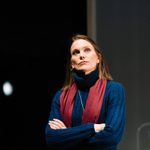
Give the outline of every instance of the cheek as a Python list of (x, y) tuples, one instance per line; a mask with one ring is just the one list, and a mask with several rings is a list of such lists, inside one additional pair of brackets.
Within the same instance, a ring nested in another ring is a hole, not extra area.
[(71, 62), (72, 67), (74, 67), (75, 63), (76, 65), (76, 59), (75, 61), (72, 57)]
[(77, 58), (73, 57), (71, 59), (71, 64), (77, 64), (78, 60)]
[(91, 60), (92, 64), (96, 64), (100, 63), (100, 61), (98, 57), (94, 55), (95, 56), (91, 57)]
[(93, 59), (91, 62), (91, 67), (94, 68), (98, 65), (100, 61), (98, 60), (100, 59)]

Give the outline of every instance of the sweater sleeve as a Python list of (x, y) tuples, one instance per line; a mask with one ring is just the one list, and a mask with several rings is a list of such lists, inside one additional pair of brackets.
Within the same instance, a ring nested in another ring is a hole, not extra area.
[(125, 127), (125, 94), (124, 87), (119, 83), (113, 83), (113, 85), (107, 90), (109, 90), (108, 95), (108, 100), (106, 106), (107, 104), (106, 112), (107, 110), (106, 119), (106, 126), (103, 131), (96, 133), (90, 138), (89, 143), (90, 144), (105, 146), (105, 145), (109, 146), (110, 145), (115, 145), (119, 143), (122, 137)]
[[(94, 130), (94, 125), (93, 123), (89, 123), (82, 125), (70, 128), (62, 129), (54, 129), (50, 128), (49, 124), (47, 123), (45, 131), (45, 137), (47, 146), (52, 148), (53, 149), (66, 149), (71, 148), (78, 145), (79, 144), (85, 140), (89, 138), (95, 133)], [(50, 116), (49, 115), (49, 120), (52, 120), (54, 118), (60, 119), (61, 121), (60, 108), (60, 104), (59, 99), (60, 95), (60, 91), (58, 91), (55, 95), (52, 102)]]

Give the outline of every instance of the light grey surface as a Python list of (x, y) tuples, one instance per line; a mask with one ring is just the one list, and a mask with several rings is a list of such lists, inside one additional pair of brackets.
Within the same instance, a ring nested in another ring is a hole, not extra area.
[[(150, 7), (150, 2), (145, 0), (125, 0), (121, 1), (115, 0), (106, 0), (108, 1), (100, 0), (93, 0), (95, 8), (94, 10), (92, 5), (92, 9), (87, 8), (88, 14), (95, 14), (95, 19), (92, 19), (95, 21), (92, 27), (88, 22), (88, 34), (95, 39), (102, 48), (104, 54), (110, 70), (114, 79), (120, 81), (124, 86), (126, 90), (126, 112), (127, 116), (126, 121), (126, 130), (122, 141), (119, 146), (119, 150), (137, 150), (137, 131), (140, 126), (144, 123), (150, 122), (150, 66), (150, 12), (149, 5)], [(92, 15), (88, 15), (87, 20), (91, 20)], [(95, 10), (95, 12), (89, 12)]]

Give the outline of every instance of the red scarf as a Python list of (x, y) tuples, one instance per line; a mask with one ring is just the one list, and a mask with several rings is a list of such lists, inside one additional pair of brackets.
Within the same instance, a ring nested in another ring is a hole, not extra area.
[[(105, 91), (107, 82), (105, 79), (98, 79), (94, 85), (90, 88), (87, 100), (83, 114), (82, 119), (82, 123), (89, 123), (87, 122), (97, 123), (100, 113), (103, 101)], [(73, 83), (73, 84), (67, 91), (63, 91), (60, 97), (60, 110), (62, 117), (62, 118), (64, 122), (67, 127), (71, 127), (72, 125), (72, 114), (74, 102), (74, 97), (77, 91), (77, 88), (75, 83)]]

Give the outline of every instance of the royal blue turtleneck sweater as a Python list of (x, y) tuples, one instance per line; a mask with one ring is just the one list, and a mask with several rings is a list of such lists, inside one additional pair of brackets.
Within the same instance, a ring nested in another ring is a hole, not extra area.
[[(96, 133), (94, 129), (94, 123), (90, 123), (82, 124), (82, 119), (83, 109), (81, 103), (81, 99), (85, 108), (85, 106), (89, 90), (90, 87), (95, 84), (95, 83), (98, 78), (98, 72), (97, 70), (86, 76), (74, 73), (74, 79), (81, 94), (81, 98), (77, 92), (74, 100), (74, 104), (72, 116), (72, 127), (65, 129), (51, 129), (48, 122), (45, 129), (45, 138), (47, 147), (51, 149), (76, 150), (117, 150), (117, 146), (122, 139), (125, 128), (125, 117), (126, 119), (125, 110), (125, 92), (124, 88), (122, 84), (116, 81), (112, 80), (108, 80), (105, 93), (101, 111), (99, 118), (98, 123), (105, 123), (106, 125), (103, 131)], [(60, 101), (61, 89), (55, 93), (52, 101), (50, 115), (48, 121), (56, 118), (62, 120), (60, 112)]]

